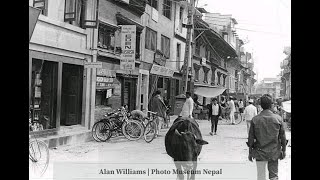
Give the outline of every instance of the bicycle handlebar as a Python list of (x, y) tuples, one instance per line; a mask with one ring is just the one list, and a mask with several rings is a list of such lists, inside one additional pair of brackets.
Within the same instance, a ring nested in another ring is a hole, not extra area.
[(159, 113), (151, 111), (147, 111), (145, 112), (149, 113), (153, 115), (157, 115)]

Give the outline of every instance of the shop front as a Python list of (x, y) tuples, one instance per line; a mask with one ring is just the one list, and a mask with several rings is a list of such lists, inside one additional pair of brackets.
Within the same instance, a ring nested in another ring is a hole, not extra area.
[(149, 81), (152, 83), (149, 83), (149, 101), (150, 101), (156, 91), (159, 90), (161, 91), (161, 95), (163, 98), (165, 103), (168, 105), (174, 106), (174, 102), (175, 96), (177, 96), (179, 92), (179, 87), (180, 83), (179, 79), (173, 78), (174, 72), (172, 69), (162, 66), (154, 64), (153, 64), (151, 69), (150, 72), (150, 77)]
[(137, 108), (137, 93), (139, 73), (139, 64), (135, 62), (135, 70), (129, 71), (120, 69), (120, 60), (115, 58), (106, 57), (99, 51), (98, 61), (102, 63), (102, 68), (96, 70), (96, 85), (95, 108), (95, 120), (99, 119), (107, 112), (117, 109), (122, 106), (127, 105), (130, 111), (131, 111)]
[(87, 127), (89, 120), (85, 121), (85, 115), (89, 113), (89, 110), (86, 111), (85, 88), (85, 81), (90, 80), (88, 76), (86, 79), (86, 71), (83, 66), (84, 62), (83, 60), (74, 58), (30, 50), (29, 69), (29, 77), (30, 81), (29, 86), (29, 102), (30, 118), (31, 122), (30, 131), (31, 134), (37, 133), (42, 137), (46, 137), (49, 135), (54, 135), (58, 133), (61, 128), (74, 126)]

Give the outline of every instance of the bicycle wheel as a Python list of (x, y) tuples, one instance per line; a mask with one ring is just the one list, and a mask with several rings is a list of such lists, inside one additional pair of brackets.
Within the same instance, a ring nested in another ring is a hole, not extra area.
[(143, 135), (143, 131), (144, 129), (142, 124), (141, 123), (141, 122), (134, 120), (129, 120), (125, 122), (124, 122), (122, 126), (122, 132), (125, 137), (129, 140), (139, 140)]
[[(31, 176), (40, 177), (44, 174), (48, 166), (49, 162), (49, 150), (47, 145), (45, 142), (38, 140), (33, 140), (29, 142), (29, 170)], [(33, 171), (30, 172), (30, 169), (31, 170)]]
[(99, 121), (97, 122), (95, 122), (92, 128), (92, 136), (95, 141), (100, 142), (100, 139), (97, 138), (96, 131), (96, 127)]
[(97, 139), (103, 142), (108, 141), (106, 140), (110, 139), (111, 135), (111, 128), (108, 122), (104, 122), (100, 121), (101, 122), (97, 122), (95, 128), (94, 127), (93, 132), (95, 132)]
[(144, 133), (144, 140), (148, 143), (149, 143), (154, 139), (156, 135), (157, 125), (154, 121), (149, 121), (151, 122), (148, 122), (145, 128)]
[(235, 112), (234, 114), (235, 120), (235, 124), (240, 124), (242, 121), (242, 117), (240, 113), (239, 112)]

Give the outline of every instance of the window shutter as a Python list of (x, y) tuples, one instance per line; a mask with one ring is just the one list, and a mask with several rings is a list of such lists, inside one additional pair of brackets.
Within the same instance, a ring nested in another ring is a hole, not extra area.
[(46, 4), (46, 0), (34, 0), (33, 3), (33, 7), (43, 10), (45, 10)]
[(77, 0), (65, 0), (65, 4), (64, 17), (64, 21), (66, 22), (70, 22), (71, 20), (71, 22), (76, 20), (76, 6)]
[(87, 17), (85, 18), (84, 23), (84, 28), (97, 28), (98, 26), (98, 20), (99, 4), (99, 0), (93, 0), (96, 2), (95, 5), (95, 17), (91, 18), (92, 19), (87, 19)]

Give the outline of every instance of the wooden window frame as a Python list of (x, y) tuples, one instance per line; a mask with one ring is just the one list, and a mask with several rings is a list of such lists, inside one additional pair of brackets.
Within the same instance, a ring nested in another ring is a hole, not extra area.
[(158, 0), (148, 0), (148, 3), (149, 5), (157, 10), (158, 10), (158, 2), (159, 4)]
[[(170, 58), (170, 38), (167, 37), (163, 35), (161, 35), (161, 50), (164, 56), (168, 59)], [(164, 51), (163, 47), (166, 46), (167, 42), (169, 45), (168, 51), (169, 49), (168, 54), (165, 53), (168, 53)], [(162, 41), (165, 40), (165, 42)], [(164, 46), (163, 44), (164, 42)]]
[[(145, 40), (146, 38), (145, 43), (146, 41), (145, 45), (145, 49), (146, 49), (156, 52), (157, 48), (157, 31), (155, 31), (152, 29), (148, 27), (146, 27), (146, 35)], [(151, 41), (151, 37), (152, 33), (155, 33), (155, 38), (156, 36), (155, 42), (155, 46), (153, 50), (152, 48)]]
[[(87, 0), (65, 0), (64, 17), (64, 22), (68, 22), (71, 23), (77, 20), (77, 6), (80, 1), (83, 7), (84, 5), (84, 11), (81, 11), (79, 16), (80, 18), (83, 17), (83, 18), (79, 23), (79, 27), (82, 28), (97, 28), (98, 26), (98, 14), (99, 0), (96, 0), (95, 8), (96, 14), (95, 19), (87, 19), (87, 13), (86, 15), (87, 7)], [(72, 10), (69, 11), (70, 8), (66, 8), (69, 7), (69, 4), (72, 4), (70, 1), (73, 1), (73, 5), (71, 6), (73, 6)], [(71, 16), (72, 17), (67, 17), (67, 16)], [(71, 3), (68, 3), (69, 2)], [(83, 13), (85, 14), (82, 14)]]
[(172, 8), (172, 1), (170, 0), (163, 0), (163, 8), (162, 12), (163, 16), (164, 16), (171, 20), (171, 16), (172, 12), (171, 14)]

